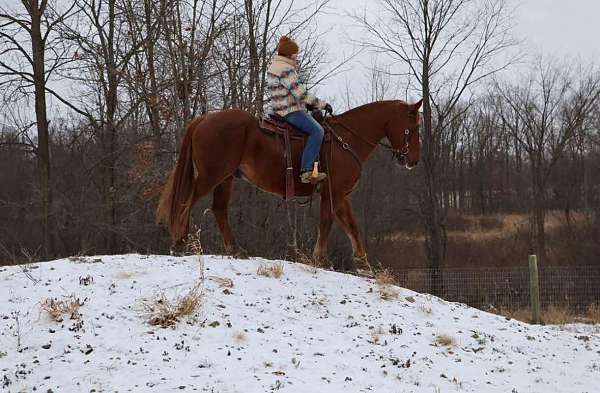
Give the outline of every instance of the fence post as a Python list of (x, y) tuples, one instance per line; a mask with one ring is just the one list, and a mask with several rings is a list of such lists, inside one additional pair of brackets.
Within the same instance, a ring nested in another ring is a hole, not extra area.
[(530, 295), (531, 303), (532, 319), (532, 323), (536, 324), (540, 324), (540, 308), (539, 285), (539, 281), (537, 261), (537, 255), (529, 255), (529, 263), (530, 285)]

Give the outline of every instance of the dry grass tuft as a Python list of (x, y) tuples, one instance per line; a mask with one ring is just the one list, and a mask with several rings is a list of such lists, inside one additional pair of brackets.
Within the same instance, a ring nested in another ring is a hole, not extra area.
[(438, 335), (436, 338), (435, 342), (438, 346), (442, 346), (450, 348), (454, 347), (456, 344), (455, 340), (452, 336), (446, 335)]
[(280, 261), (275, 263), (269, 264), (261, 263), (257, 270), (257, 274), (263, 276), (268, 277), (279, 278), (283, 276), (284, 272), (283, 264)]
[(529, 323), (531, 322), (531, 311), (528, 309), (522, 309), (510, 310), (501, 308), (497, 313), (511, 319), (514, 319), (522, 322)]
[(387, 269), (386, 269), (379, 272), (375, 275), (375, 278), (379, 286), (380, 285), (394, 285), (395, 283), (395, 279), (392, 273)]
[(156, 299), (149, 301), (143, 303), (143, 308), (146, 315), (146, 320), (150, 325), (164, 327), (162, 328), (174, 327), (181, 317), (194, 315), (201, 305), (204, 293), (203, 288), (203, 282), (199, 281), (184, 295), (170, 300), (162, 292)]
[(569, 309), (565, 307), (561, 307), (553, 305), (550, 305), (547, 309), (543, 310), (541, 318), (547, 324), (563, 324), (568, 323), (573, 321), (575, 317)]
[(314, 275), (318, 273), (319, 269), (315, 264), (307, 265), (309, 264), (301, 264), (302, 269), (308, 273)]
[(386, 333), (380, 325), (377, 329), (374, 329), (370, 331), (369, 336), (370, 334), (370, 339), (366, 340), (370, 343), (373, 344), (379, 344), (381, 340), (382, 335)]
[(386, 269), (376, 274), (375, 277), (378, 287), (381, 299), (386, 300), (390, 300), (397, 299), (399, 295), (399, 291), (397, 287), (394, 286), (395, 282), (395, 278), (390, 271)]
[(319, 268), (326, 269), (331, 268), (331, 263), (327, 260), (320, 260), (316, 258), (309, 254), (305, 253), (299, 249), (295, 249), (294, 252), (294, 256), (293, 260), (297, 262), (301, 263), (304, 270), (311, 274), (317, 274)]
[(419, 308), (423, 313), (428, 315), (432, 314), (432, 306), (423, 304), (419, 306)]
[[(541, 320), (547, 324), (556, 324), (556, 325), (572, 323), (589, 323), (596, 324), (600, 323), (600, 304), (593, 304), (588, 307), (585, 314), (577, 313), (565, 306), (551, 305), (541, 310)], [(508, 318), (515, 319), (527, 323), (531, 323), (531, 310), (528, 308), (523, 308), (514, 310), (502, 309), (498, 310), (497, 313)]]
[(80, 300), (73, 295), (71, 295), (62, 299), (50, 298), (46, 299), (41, 305), (41, 309), (47, 313), (51, 319), (57, 322), (62, 322), (65, 315), (68, 315), (70, 319), (79, 319), (80, 317), (79, 309), (83, 304)]
[(600, 324), (600, 303), (595, 303), (597, 304), (592, 304), (588, 307), (586, 316), (590, 323), (596, 324)]
[(199, 256), (203, 255), (203, 250), (201, 242), (201, 229), (199, 228), (195, 231), (190, 233), (187, 240), (186, 245), (187, 250), (194, 255)]
[(216, 276), (208, 276), (207, 278), (212, 280), (216, 282), (221, 288), (233, 288), (234, 286), (234, 282), (229, 278), (224, 278)]
[(315, 258), (311, 257), (313, 256), (304, 252), (300, 249), (294, 249), (293, 252), (294, 260), (303, 264), (314, 266), (312, 265), (316, 265)]
[[(150, 325), (164, 327), (162, 328), (174, 327), (181, 318), (195, 315), (201, 306), (204, 295), (204, 263), (202, 257), (203, 250), (201, 243), (201, 229), (199, 228), (189, 234), (186, 244), (186, 248), (197, 257), (199, 265), (199, 276), (194, 285), (182, 296), (176, 296), (172, 299), (167, 298), (163, 291), (153, 299), (142, 302), (142, 311), (146, 320)], [(233, 286), (233, 282), (228, 279), (216, 278), (224, 284)], [(209, 210), (207, 209), (204, 214)]]

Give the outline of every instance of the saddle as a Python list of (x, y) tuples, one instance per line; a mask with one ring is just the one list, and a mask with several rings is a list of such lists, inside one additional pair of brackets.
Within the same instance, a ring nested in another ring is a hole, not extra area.
[[(293, 163), (291, 148), (291, 139), (298, 139), (304, 142), (307, 138), (306, 134), (286, 121), (283, 117), (275, 114), (270, 114), (259, 119), (259, 128), (264, 132), (271, 135), (282, 137), (284, 146), (284, 156), (286, 160), (285, 177), (286, 175), (286, 185), (285, 200), (292, 200), (295, 196), (295, 183)], [(320, 110), (314, 110), (311, 115), (322, 125), (325, 117)], [(323, 143), (328, 142), (331, 138), (328, 127), (324, 127), (324, 136)]]

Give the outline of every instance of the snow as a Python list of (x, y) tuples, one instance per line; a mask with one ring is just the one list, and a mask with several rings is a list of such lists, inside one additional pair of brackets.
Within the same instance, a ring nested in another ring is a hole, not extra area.
[[(398, 299), (382, 300), (375, 281), (350, 275), (314, 269), (283, 261), (284, 273), (280, 279), (257, 275), (258, 265), (274, 263), (260, 259), (239, 260), (214, 256), (202, 256), (205, 278), (203, 304), (197, 315), (183, 319), (173, 328), (162, 328), (146, 323), (141, 303), (164, 291), (168, 297), (185, 293), (198, 279), (201, 265), (196, 257), (123, 255), (65, 259), (21, 267), (0, 267), (0, 385), (5, 392), (161, 392), (176, 391), (227, 392), (429, 392), (512, 392), (516, 393), (553, 392), (598, 393), (600, 378), (600, 327), (572, 325), (567, 329), (553, 326), (533, 326), (401, 288)], [(53, 321), (41, 308), (44, 299), (72, 295), (83, 301), (80, 320)], [(448, 335), (456, 344), (447, 348), (436, 343), (439, 335)], [(234, 287), (225, 289), (215, 277), (232, 279)]]

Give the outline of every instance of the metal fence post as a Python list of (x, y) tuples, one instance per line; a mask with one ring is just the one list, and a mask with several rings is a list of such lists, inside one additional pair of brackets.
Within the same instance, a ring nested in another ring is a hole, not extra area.
[(531, 312), (532, 310), (532, 323), (536, 324), (540, 324), (540, 308), (539, 285), (539, 281), (537, 261), (537, 255), (529, 255), (529, 264), (530, 286)]

